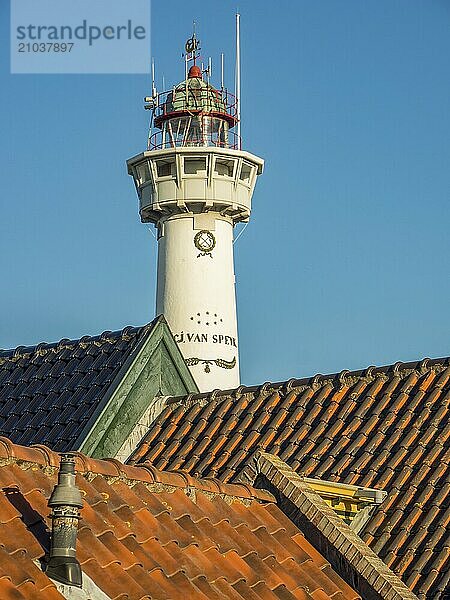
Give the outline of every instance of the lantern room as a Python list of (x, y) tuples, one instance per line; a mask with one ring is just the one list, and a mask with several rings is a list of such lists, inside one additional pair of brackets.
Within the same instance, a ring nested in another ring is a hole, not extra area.
[(177, 147), (205, 147), (210, 146), (235, 149), (240, 149), (240, 143), (239, 136), (232, 130), (238, 122), (238, 108), (236, 98), (222, 85), (221, 89), (217, 89), (209, 83), (210, 68), (204, 70), (195, 63), (198, 44), (195, 36), (186, 43), (186, 50), (191, 49), (191, 56), (194, 63), (187, 72), (185, 80), (166, 92), (156, 93), (150, 98), (146, 98), (147, 104), (144, 108), (152, 110), (151, 131), (148, 142), (148, 150), (156, 150)]

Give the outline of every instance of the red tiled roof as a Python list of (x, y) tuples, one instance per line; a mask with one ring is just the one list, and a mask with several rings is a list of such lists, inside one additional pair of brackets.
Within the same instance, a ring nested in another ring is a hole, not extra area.
[(450, 359), (445, 358), (383, 367), (310, 378), (224, 392), (217, 391), (178, 399), (170, 399), (130, 460), (131, 465), (148, 459), (161, 469), (181, 469), (196, 476), (214, 476), (225, 482), (232, 481), (249, 462), (258, 448), (278, 456), (296, 471), (306, 476), (387, 490), (388, 496), (363, 529), (362, 538), (419, 597), (434, 600), (444, 599), (450, 581), (449, 507), (450, 489), (450, 410)]
[[(114, 460), (98, 461), (77, 454), (77, 483), (85, 500), (78, 531), (77, 554), (83, 571), (112, 599), (235, 599), (334, 600), (355, 600), (361, 597), (338, 576), (323, 557), (305, 538), (302, 533), (278, 508), (271, 493), (240, 484), (224, 484), (216, 480), (198, 480), (184, 474), (160, 472), (148, 463), (142, 467), (125, 466)], [(48, 545), (49, 511), (47, 501), (57, 480), (59, 456), (43, 446), (27, 447), (18, 446), (0, 437), (0, 598), (4, 600), (23, 599), (44, 600), (63, 599), (55, 586), (33, 561), (41, 560)]]

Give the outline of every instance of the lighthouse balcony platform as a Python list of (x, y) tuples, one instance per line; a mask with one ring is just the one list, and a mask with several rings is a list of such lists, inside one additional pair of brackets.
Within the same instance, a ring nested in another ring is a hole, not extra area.
[(264, 160), (245, 151), (228, 148), (196, 147), (175, 147), (143, 152), (127, 161), (129, 175), (133, 176), (139, 198), (141, 221), (157, 223), (162, 218), (170, 215), (189, 212), (198, 213), (214, 211), (231, 218), (234, 223), (248, 220), (251, 210), (251, 200), (257, 177), (263, 170)]

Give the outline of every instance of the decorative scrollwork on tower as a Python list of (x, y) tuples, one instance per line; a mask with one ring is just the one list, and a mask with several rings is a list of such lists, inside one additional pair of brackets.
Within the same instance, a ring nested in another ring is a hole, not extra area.
[(236, 365), (236, 356), (230, 361), (223, 359), (218, 358), (209, 360), (210, 359), (202, 359), (193, 357), (193, 358), (184, 359), (187, 366), (195, 366), (199, 364), (205, 365), (204, 369), (205, 373), (210, 373), (211, 371), (210, 365), (215, 365), (221, 368), (226, 369), (233, 369)]

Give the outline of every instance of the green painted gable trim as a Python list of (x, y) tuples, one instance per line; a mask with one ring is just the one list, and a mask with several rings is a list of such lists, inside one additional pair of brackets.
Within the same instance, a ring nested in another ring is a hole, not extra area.
[(198, 392), (197, 386), (176, 344), (164, 318), (160, 317), (155, 326), (151, 329), (131, 361), (110, 388), (107, 401), (100, 411), (85, 428), (78, 442), (78, 450), (93, 457), (113, 457), (124, 443), (143, 414), (157, 396), (175, 396)]

